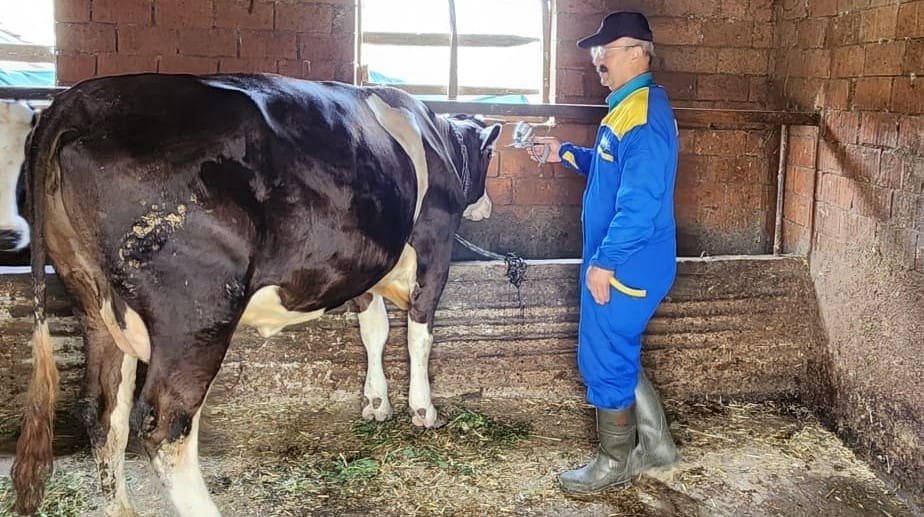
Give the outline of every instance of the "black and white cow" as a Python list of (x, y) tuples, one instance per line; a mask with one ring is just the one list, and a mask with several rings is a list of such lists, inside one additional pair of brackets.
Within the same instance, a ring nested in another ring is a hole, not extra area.
[[(44, 311), (44, 264), (47, 254), (73, 298), (85, 331), (87, 372), (81, 402), (110, 515), (131, 514), (123, 473), (123, 454), (130, 428), (137, 432), (177, 511), (184, 516), (218, 515), (198, 468), (197, 437), (201, 408), (238, 324), (250, 325), (266, 337), (354, 299), (359, 303), (361, 333), (368, 357), (363, 418), (383, 420), (392, 415), (381, 359), (388, 327), (383, 297), (407, 310), (411, 375), (409, 401), (414, 424), (430, 428), (439, 422), (430, 395), (427, 370), (434, 313), (448, 275), (453, 235), (463, 216), (476, 220), (491, 215), (484, 180), (500, 125), (488, 126), (468, 116), (440, 117), (400, 90), (297, 80), (271, 75), (221, 75), (203, 76), (143, 74), (85, 81), (58, 95), (34, 127), (24, 167), (32, 194), (32, 264), (36, 287), (34, 372), (13, 470), (18, 512), (31, 513), (42, 500), (44, 480), (51, 471), (52, 410), (57, 377)], [(137, 359), (149, 364), (139, 398), (133, 400)]]
[(0, 252), (21, 250), (29, 244), (29, 228), (27, 223), (20, 215), (17, 209), (17, 181), (24, 158), (25, 141), (31, 128), (34, 110), (24, 104), (17, 102), (0, 101)]

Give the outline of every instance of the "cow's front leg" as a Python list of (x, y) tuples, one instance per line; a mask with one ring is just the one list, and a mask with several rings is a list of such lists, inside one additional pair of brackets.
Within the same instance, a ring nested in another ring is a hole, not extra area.
[(426, 246), (416, 250), (418, 255), (416, 285), (411, 296), (408, 314), (408, 345), (410, 360), (410, 376), (409, 407), (414, 425), (430, 428), (440, 427), (446, 423), (445, 419), (439, 416), (432, 403), (428, 369), (429, 357), (433, 340), (432, 331), (435, 312), (448, 277), (451, 255), (452, 238), (448, 235), (442, 242), (446, 244), (439, 246)]
[(413, 320), (409, 313), (408, 320), (408, 345), (410, 360), (410, 376), (409, 407), (414, 425), (430, 428), (441, 427), (446, 421), (440, 418), (432, 402), (429, 381), (428, 366), (429, 356), (433, 339), (428, 323), (420, 323)]
[[(382, 296), (377, 294), (371, 295), (367, 294), (365, 298), (357, 299), (360, 311), (358, 316), (361, 336), (367, 354), (367, 369), (364, 387), (364, 406), (362, 410), (362, 417), (366, 420), (384, 421), (392, 417), (393, 411), (388, 396), (388, 388), (383, 369), (382, 357), (389, 330), (389, 325), (387, 313)], [(371, 296), (371, 301), (366, 306), (365, 301)]]

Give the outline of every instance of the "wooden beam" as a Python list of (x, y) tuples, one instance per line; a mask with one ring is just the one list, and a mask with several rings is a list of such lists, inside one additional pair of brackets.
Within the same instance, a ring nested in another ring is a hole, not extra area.
[[(367, 32), (362, 35), (362, 43), (381, 45), (412, 46), (430, 46), (437, 47), (450, 45), (450, 33), (401, 33)], [(540, 41), (538, 38), (509, 35), (471, 34), (458, 34), (458, 46), (463, 47), (513, 47)]]
[(55, 57), (51, 47), (41, 45), (19, 44), (0, 44), (0, 60), (34, 63), (55, 63)]
[[(811, 112), (799, 112), (697, 108), (673, 108), (679, 125), (686, 128), (704, 128), (727, 129), (785, 125), (794, 126), (818, 126), (820, 122), (820, 114)], [(520, 104), (441, 101), (423, 101), (436, 113), (464, 113), (512, 117), (552, 117), (573, 122), (596, 124), (605, 116), (607, 108), (602, 105), (552, 104)], [(0, 99), (48, 100), (67, 88), (38, 88), (0, 87)], [(462, 87), (461, 91), (468, 95), (476, 92), (489, 91), (485, 94), (512, 93), (537, 93), (532, 90), (527, 92), (513, 89), (477, 90)], [(445, 87), (436, 87), (432, 90), (420, 93), (445, 93)], [(436, 88), (443, 89), (435, 92)]]

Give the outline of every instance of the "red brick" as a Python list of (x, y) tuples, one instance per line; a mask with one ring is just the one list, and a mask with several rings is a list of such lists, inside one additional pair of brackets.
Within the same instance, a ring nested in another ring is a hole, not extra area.
[(832, 205), (836, 204), (837, 196), (837, 175), (829, 173), (822, 173), (818, 185), (818, 189), (816, 193), (816, 199), (820, 202)]
[[(689, 16), (712, 17), (719, 15), (718, 9), (719, 2), (704, 2), (697, 0), (672, 0), (669, 8), (671, 13), (677, 16)], [(612, 2), (607, 3), (612, 5)]]
[(826, 47), (830, 48), (856, 44), (859, 40), (859, 24), (860, 18), (857, 13), (853, 13), (832, 18), (828, 26), (828, 32), (826, 36)]
[(222, 58), (219, 63), (219, 72), (224, 73), (273, 73), (277, 72), (278, 68), (275, 60), (271, 58), (257, 58), (251, 59), (229, 58)]
[(722, 73), (760, 75), (766, 75), (769, 70), (769, 52), (764, 50), (752, 49), (719, 49), (717, 56), (717, 72)]
[(298, 52), (296, 33), (290, 30), (261, 31), (241, 30), (241, 47), (240, 58), (263, 58), (270, 57), (291, 59), (296, 57)]
[(841, 238), (841, 221), (845, 215), (842, 209), (829, 205), (818, 208), (817, 215), (817, 230), (822, 234), (837, 239)]
[(901, 74), (915, 74), (920, 75), (924, 68), (924, 39), (906, 41), (905, 50), (905, 54), (902, 61)]
[(510, 205), (513, 200), (513, 180), (509, 178), (489, 178), (486, 184), (486, 188), (489, 196), (495, 206)]
[(580, 206), (586, 181), (581, 177), (573, 177), (571, 178), (543, 179), (519, 178), (513, 185), (513, 204), (534, 206), (539, 205), (563, 205)]
[(352, 5), (348, 7), (334, 6), (332, 10), (331, 29), (331, 34), (335, 36), (352, 36), (356, 34), (355, 17), (355, 10)]
[(859, 34), (860, 41), (864, 42), (868, 42), (892, 39), (895, 35), (897, 22), (898, 8), (897, 4), (865, 10), (861, 14), (861, 20)]
[(59, 85), (70, 86), (82, 80), (96, 76), (96, 55), (84, 55), (58, 54), (56, 57), (56, 80)]
[(865, 58), (865, 50), (864, 46), (855, 45), (837, 48), (832, 51), (831, 76), (836, 78), (855, 77), (862, 75)]
[(766, 106), (770, 89), (769, 79), (765, 77), (754, 77), (752, 76), (748, 78), (749, 84), (748, 101), (761, 104), (762, 106)]
[(783, 18), (788, 20), (805, 18), (808, 14), (808, 8), (805, 4), (805, 2), (800, 2), (797, 0), (783, 0), (782, 4), (783, 12)]
[(218, 63), (217, 59), (204, 57), (196, 57), (173, 55), (160, 57), (158, 71), (161, 73), (182, 73), (199, 74), (214, 73), (218, 72)]
[(900, 75), (902, 71), (903, 56), (905, 52), (906, 43), (903, 41), (891, 41), (893, 42), (877, 43), (868, 44), (865, 48), (865, 53), (864, 76), (889, 76)]
[(237, 30), (218, 28), (217, 29), (195, 28), (193, 29), (178, 29), (178, 50), (180, 55), (209, 57), (230, 56), (238, 56), (238, 37)]
[(716, 49), (700, 47), (664, 47), (659, 49), (658, 52), (662, 59), (664, 70), (679, 72), (712, 73), (716, 72), (717, 60), (717, 53)]
[(57, 23), (56, 28), (56, 46), (59, 51), (67, 53), (87, 53), (94, 54), (100, 52), (112, 52), (116, 50), (116, 34), (113, 26), (99, 23)]
[(850, 176), (858, 181), (873, 183), (876, 181), (880, 167), (881, 149), (858, 145), (850, 145), (846, 147), (845, 174)]
[(838, 0), (838, 12), (842, 14), (845, 13), (856, 12), (867, 7), (869, 3), (869, 0)]
[(856, 143), (858, 140), (858, 134), (860, 121), (858, 113), (845, 111), (832, 111), (824, 117), (822, 124), (827, 126), (827, 131), (830, 136), (841, 145)]
[(797, 29), (799, 46), (805, 48), (822, 48), (824, 45), (825, 37), (829, 21), (827, 18), (816, 18), (804, 20), (798, 24)]
[(767, 49), (773, 47), (774, 43), (773, 37), (774, 35), (774, 26), (770, 23), (756, 23), (753, 29), (751, 44), (754, 48)]
[[(155, 0), (154, 7), (154, 19), (156, 25), (175, 28), (207, 28), (212, 27), (212, 0)], [(225, 0), (218, 0), (219, 4)]]
[(919, 115), (915, 116), (900, 116), (898, 147), (904, 149), (914, 152), (920, 153), (920, 149), (924, 149), (924, 116)]
[(802, 167), (813, 168), (815, 160), (815, 138), (807, 136), (797, 137), (790, 135), (787, 164)]
[(914, 229), (917, 225), (919, 229), (921, 222), (916, 222), (916, 218), (918, 211), (918, 206), (921, 202), (921, 197), (917, 195), (899, 190), (891, 193), (891, 204), (889, 212), (890, 223), (893, 227)]
[(837, 0), (814, 0), (808, 4), (808, 15), (813, 18), (825, 16), (833, 16), (838, 14), (837, 5)]
[(93, 0), (92, 13), (93, 21), (120, 23), (127, 23), (150, 24), (152, 21), (152, 0)]
[(335, 62), (328, 60), (311, 61), (311, 65), (309, 78), (315, 80), (335, 80), (339, 71), (339, 62)]
[(667, 92), (670, 99), (674, 101), (681, 100), (696, 99), (696, 84), (697, 76), (693, 74), (673, 72), (659, 72), (655, 74), (657, 83), (664, 87)]
[(782, 237), (783, 253), (798, 255), (804, 255), (808, 253), (810, 249), (809, 235), (807, 228), (795, 224), (787, 220), (783, 220)]
[(915, 257), (914, 270), (920, 273), (924, 273), (924, 234), (918, 234), (916, 248)]
[(651, 17), (649, 21), (657, 45), (693, 45), (703, 43), (703, 32), (702, 23), (699, 19), (691, 18), (661, 17)]
[(895, 114), (872, 112), (863, 112), (861, 116), (859, 139), (859, 143), (889, 147), (897, 147), (899, 128), (899, 116)]
[(324, 35), (332, 33), (333, 21), (333, 11), (330, 5), (314, 3), (277, 3), (276, 8), (276, 29), (292, 30), (297, 32), (319, 34)]
[(709, 157), (686, 154), (681, 154), (678, 162), (677, 181), (677, 187), (681, 186), (688, 187), (696, 185), (701, 182), (704, 177), (707, 177), (709, 169), (708, 170)]
[(835, 206), (845, 209), (850, 209), (853, 204), (855, 185), (855, 181), (843, 176), (836, 176), (834, 181), (836, 190), (834, 201)]
[[(740, 147), (731, 148), (728, 152), (736, 154), (741, 154), (752, 156), (765, 157), (771, 152), (775, 154), (778, 148), (779, 139), (775, 133), (761, 130), (755, 131), (735, 131), (734, 134), (743, 134), (746, 142), (742, 153)], [(730, 145), (738, 145), (740, 141), (736, 138), (728, 143)], [(738, 151), (734, 151), (731, 149), (738, 149)]]
[(913, 156), (904, 158), (902, 170), (901, 190), (918, 194), (924, 193), (924, 158)]
[(922, 91), (921, 83), (920, 79), (915, 80), (908, 77), (895, 77), (892, 89), (891, 110), (897, 112), (907, 114), (919, 114), (924, 113), (924, 91)]
[(261, 0), (215, 0), (215, 27), (256, 29), (274, 29), (274, 4)]
[(787, 195), (784, 199), (784, 218), (796, 224), (807, 228), (811, 223), (811, 204), (808, 198), (800, 195)]
[(307, 60), (291, 59), (293, 60), (279, 60), (277, 64), (278, 66), (278, 73), (286, 76), (298, 78), (306, 78), (310, 77), (311, 67), (311, 62)]
[(702, 100), (745, 101), (749, 99), (750, 85), (749, 77), (741, 75), (711, 75), (700, 75), (697, 81), (697, 99)]
[(66, 22), (85, 22), (90, 20), (90, 0), (54, 0), (54, 13), (55, 21), (59, 23)]
[(850, 80), (831, 80), (826, 83), (825, 94), (823, 105), (824, 107), (835, 110), (844, 110), (849, 109), (849, 104)]
[(557, 0), (556, 7), (559, 14), (569, 14), (593, 12), (605, 12), (605, 0)]
[(831, 61), (831, 51), (823, 49), (807, 49), (804, 54), (805, 65), (808, 76), (814, 78), (826, 78), (830, 77)]
[(498, 154), (500, 161), (501, 174), (508, 177), (548, 178), (553, 176), (553, 171), (551, 167), (542, 167), (536, 162), (531, 159), (524, 149), (502, 149)]
[(339, 38), (321, 37), (299, 34), (298, 39), (299, 52), (298, 56), (303, 59), (314, 61), (328, 60), (346, 62), (348, 63), (353, 61), (353, 53), (354, 51), (352, 38)]
[[(774, 11), (774, 2), (770, 0), (751, 0), (746, 9), (747, 13), (746, 17), (750, 17), (754, 21), (767, 23), (773, 21)], [(742, 6), (742, 8), (744, 3), (737, 0), (732, 0), (733, 2)]]
[(137, 54), (148, 55), (153, 54), (172, 55), (177, 53), (177, 30), (163, 27), (150, 27), (130, 25), (123, 25), (118, 28), (118, 52), (122, 54)]
[(702, 25), (702, 37), (701, 44), (706, 46), (721, 47), (728, 47), (745, 48), (750, 46), (753, 32), (753, 22), (742, 20), (712, 20)]
[(881, 187), (891, 189), (900, 189), (901, 187), (903, 161), (900, 155), (895, 151), (889, 150), (883, 152), (880, 161), (880, 169), (876, 184)]
[(896, 38), (919, 38), (924, 37), (924, 2), (917, 0), (900, 4), (897, 19)]
[(147, 72), (158, 72), (157, 56), (148, 55), (100, 54), (98, 57), (98, 75), (103, 76)]
[(890, 110), (890, 94), (892, 87), (892, 78), (888, 77), (881, 78), (875, 77), (873, 78), (857, 78), (854, 95), (853, 104), (853, 109), (883, 111)]

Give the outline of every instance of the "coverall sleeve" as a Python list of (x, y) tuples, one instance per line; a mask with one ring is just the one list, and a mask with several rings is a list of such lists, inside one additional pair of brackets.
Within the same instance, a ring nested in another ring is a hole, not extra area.
[(668, 142), (647, 123), (629, 132), (623, 144), (623, 171), (616, 198), (616, 212), (605, 237), (591, 259), (592, 264), (604, 269), (613, 270), (645, 245), (654, 233), (655, 219), (664, 202), (669, 154)]
[(588, 175), (590, 168), (594, 152), (592, 148), (577, 146), (569, 142), (564, 142), (559, 149), (559, 156), (561, 163), (568, 168), (576, 171), (583, 175)]

